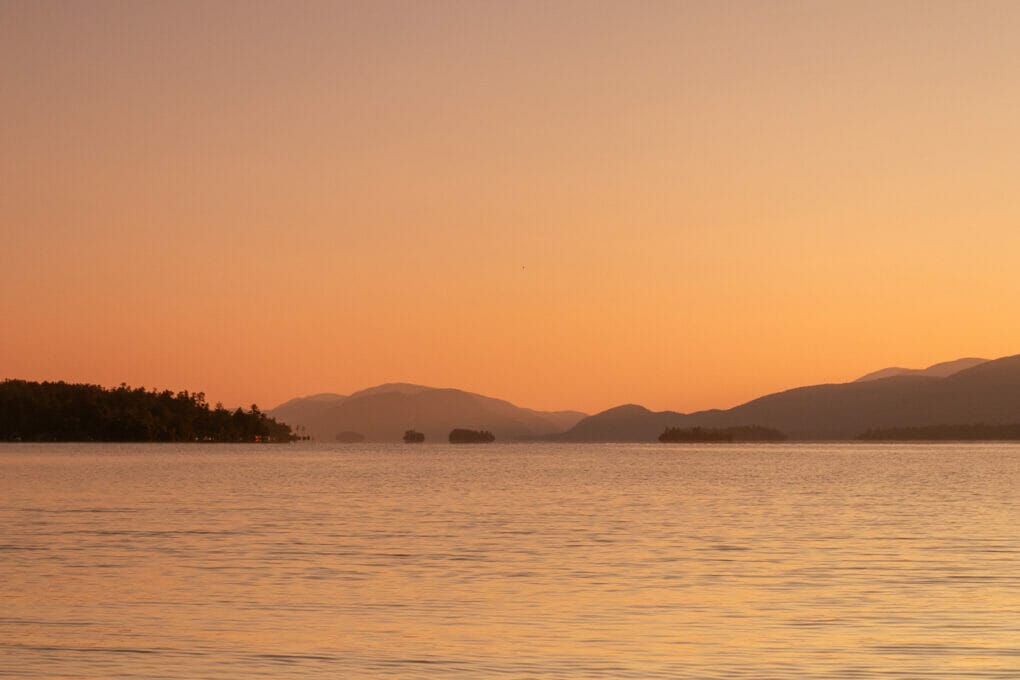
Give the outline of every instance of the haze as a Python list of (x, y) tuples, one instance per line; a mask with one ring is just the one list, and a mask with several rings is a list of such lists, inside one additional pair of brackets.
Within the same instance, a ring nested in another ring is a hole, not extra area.
[(923, 366), (955, 357), (1011, 355), (1020, 349), (1017, 179), (1020, 175), (1020, 4), (1008, 2), (698, 3), (489, 2), (81, 3), (0, 1), (0, 376), (204, 390), (212, 401), (270, 406), (302, 393), (342, 392), (395, 380), (481, 392), (534, 408), (596, 411), (627, 401), (682, 411), (729, 406), (788, 386), (849, 380), (884, 366)]

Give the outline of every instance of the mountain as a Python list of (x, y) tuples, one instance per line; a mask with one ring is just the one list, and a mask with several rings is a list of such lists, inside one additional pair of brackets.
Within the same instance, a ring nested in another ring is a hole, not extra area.
[(921, 375), (933, 377), (946, 377), (988, 361), (987, 359), (977, 358), (962, 358), (957, 360), (938, 363), (923, 369), (912, 369), (897, 367), (891, 367), (869, 373), (855, 380), (855, 382), (862, 382), (903, 375)]
[[(506, 401), (453, 389), (436, 388), (402, 383), (390, 383), (370, 388), (331, 400), (310, 398), (294, 399), (268, 412), (274, 417), (293, 426), (303, 425), (306, 429), (301, 432), (321, 441), (332, 441), (340, 432), (356, 432), (364, 435), (367, 441), (400, 441), (406, 431), (411, 429), (424, 433), (428, 442), (446, 441), (450, 431), (458, 427), (490, 431), (501, 441), (530, 438), (561, 432), (570, 428), (587, 414), (571, 411), (544, 412), (518, 407)], [(285, 409), (288, 417), (274, 415)]]
[(435, 389), (430, 387), (407, 383), (386, 383), (373, 387), (364, 389), (354, 393), (349, 396), (356, 397), (371, 395), (389, 393), (416, 394)]
[(603, 442), (654, 441), (665, 428), (674, 426), (684, 418), (683, 414), (670, 411), (654, 412), (640, 405), (629, 404), (612, 408), (595, 415), (584, 418), (567, 431), (548, 438), (553, 440)]
[(803, 387), (764, 396), (733, 408), (684, 414), (666, 412), (658, 413), (633, 405), (615, 408), (583, 419), (570, 430), (553, 439), (564, 441), (654, 441), (666, 427), (725, 427), (759, 425), (778, 429), (793, 439), (853, 439), (869, 429), (974, 423), (1003, 424), (1020, 422), (1020, 355), (980, 363), (943, 377), (928, 375), (900, 375), (864, 381)]

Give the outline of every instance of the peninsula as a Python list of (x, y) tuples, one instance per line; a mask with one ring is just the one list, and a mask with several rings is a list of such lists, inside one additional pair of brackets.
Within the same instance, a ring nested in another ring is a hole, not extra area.
[(294, 439), (290, 427), (266, 415), (254, 403), (248, 411), (238, 408), (232, 411), (217, 403), (213, 408), (206, 402), (204, 393), (161, 391), (132, 388), (124, 384), (111, 390), (97, 385), (6, 380), (0, 383), (0, 441), (98, 441), (121, 442), (288, 442)]

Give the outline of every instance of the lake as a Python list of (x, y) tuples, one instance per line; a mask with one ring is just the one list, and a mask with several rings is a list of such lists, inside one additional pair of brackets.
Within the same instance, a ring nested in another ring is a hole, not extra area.
[(384, 678), (1020, 678), (1020, 444), (474, 445), (307, 445), (3, 444), (0, 454), (0, 676), (22, 678)]

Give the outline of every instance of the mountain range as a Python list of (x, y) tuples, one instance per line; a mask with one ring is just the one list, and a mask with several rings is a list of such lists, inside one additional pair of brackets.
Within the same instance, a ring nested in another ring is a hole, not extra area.
[(402, 383), (389, 383), (356, 392), (348, 396), (328, 393), (293, 399), (269, 411), (269, 415), (294, 427), (302, 427), (300, 434), (307, 434), (318, 440), (332, 441), (342, 433), (358, 433), (368, 441), (399, 441), (406, 430), (412, 429), (424, 433), (427, 441), (445, 441), (453, 428), (467, 428), (493, 432), (499, 440), (529, 439), (566, 431), (584, 417), (584, 413), (572, 411), (544, 412), (515, 406), (509, 402), (455, 389), (438, 388)]
[[(558, 441), (654, 441), (665, 427), (707, 427), (716, 428), (749, 425), (760, 425), (780, 430), (792, 439), (853, 439), (870, 429), (975, 423), (1000, 424), (1020, 422), (1020, 355), (989, 361), (981, 361), (945, 376), (912, 372), (839, 384), (829, 384), (801, 387), (765, 396), (727, 410), (711, 410), (685, 414), (673, 412), (654, 412), (637, 405), (620, 406), (583, 419), (569, 430), (554, 437)], [(962, 360), (951, 364), (965, 365), (976, 360)]]
[(987, 359), (977, 358), (962, 358), (957, 360), (938, 363), (923, 369), (912, 369), (897, 367), (891, 367), (872, 372), (859, 378), (854, 382), (862, 382), (903, 375), (921, 375), (935, 377), (947, 377), (962, 370), (987, 362)]
[(575, 411), (544, 412), (518, 407), (509, 402), (463, 391), (399, 383), (380, 385), (347, 396), (329, 393), (293, 399), (269, 411), (272, 416), (320, 440), (333, 441), (339, 433), (359, 433), (369, 441), (398, 441), (408, 428), (424, 432), (428, 441), (444, 441), (450, 430), (458, 427), (492, 431), (499, 440), (530, 439), (582, 442), (652, 442), (668, 427), (697, 427), (720, 428), (756, 425), (778, 429), (792, 439), (842, 440), (856, 438), (867, 430), (976, 423), (1003, 424), (1020, 423), (1020, 355), (991, 360), (968, 358), (936, 364), (925, 369), (889, 368), (867, 374), (852, 382), (801, 387), (770, 394), (726, 410), (717, 409), (684, 414), (672, 411), (655, 412), (635, 404), (618, 406), (591, 416)]

